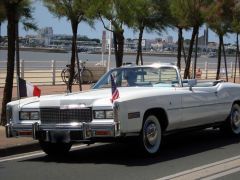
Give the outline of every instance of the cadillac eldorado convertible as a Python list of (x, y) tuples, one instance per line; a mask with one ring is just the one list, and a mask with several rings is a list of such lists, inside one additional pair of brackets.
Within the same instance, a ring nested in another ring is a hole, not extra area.
[[(135, 66), (127, 66), (113, 69), (106, 73), (90, 90), (81, 92), (42, 96), (23, 99), (11, 102), (7, 104), (7, 120), (6, 131), (7, 137), (12, 137), (31, 136), (39, 142), (44, 152), (50, 155), (54, 155), (57, 153), (65, 153), (69, 151), (73, 142), (91, 143), (105, 141), (110, 141), (131, 136), (137, 137), (139, 144), (146, 153), (153, 155), (159, 151), (163, 135), (183, 130), (205, 128), (211, 127), (219, 129), (234, 135), (240, 135), (240, 85), (232, 83), (220, 81), (200, 81), (198, 82), (194, 79), (182, 80), (178, 69), (176, 66), (168, 64), (151, 64), (153, 65)], [(113, 77), (119, 96), (112, 100), (111, 83), (111, 77)]]

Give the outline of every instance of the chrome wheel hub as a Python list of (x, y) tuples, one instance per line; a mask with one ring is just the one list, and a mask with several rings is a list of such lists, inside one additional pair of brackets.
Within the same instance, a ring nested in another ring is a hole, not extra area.
[(147, 141), (150, 146), (154, 146), (156, 143), (158, 139), (158, 131), (156, 125), (154, 123), (150, 123), (146, 128), (145, 135)]

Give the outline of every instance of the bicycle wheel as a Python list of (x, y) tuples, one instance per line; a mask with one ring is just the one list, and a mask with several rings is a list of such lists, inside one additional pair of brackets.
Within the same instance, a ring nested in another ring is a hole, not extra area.
[[(78, 73), (79, 72), (75, 73), (73, 81), (73, 84), (79, 84), (79, 77)], [(80, 78), (81, 78), (81, 77), (80, 76)], [(82, 82), (82, 81), (81, 80), (81, 82)]]
[(68, 84), (68, 82), (70, 75), (70, 71), (67, 67), (67, 69), (63, 69), (61, 73), (61, 77), (63, 82), (66, 84)]
[(81, 80), (82, 83), (84, 84), (88, 84), (93, 82), (93, 76), (92, 72), (88, 69), (84, 69), (82, 73)]

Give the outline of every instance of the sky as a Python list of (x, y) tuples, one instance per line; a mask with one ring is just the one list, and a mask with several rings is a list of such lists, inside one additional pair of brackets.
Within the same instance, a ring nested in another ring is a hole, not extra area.
[[(50, 27), (54, 28), (53, 29), (54, 34), (65, 34), (70, 35), (72, 34), (71, 29), (71, 27), (69, 21), (65, 18), (58, 19), (51, 14), (46, 7), (43, 6), (42, 2), (37, 0), (32, 0), (34, 1), (33, 6), (35, 8), (33, 16), (39, 28)], [(95, 24), (95, 28), (92, 28), (84, 22), (80, 23), (78, 30), (78, 35), (84, 36), (85, 35), (89, 37), (90, 38), (96, 38), (101, 39), (102, 35), (102, 31), (105, 30), (101, 22), (96, 20)], [(145, 39), (166, 38), (168, 36), (172, 36), (175, 42), (176, 40), (177, 42), (177, 30), (167, 29), (167, 31), (166, 32), (162, 32), (160, 36), (159, 34), (152, 32), (153, 33), (148, 33), (144, 32), (143, 39)], [(138, 38), (138, 33), (126, 27), (124, 29), (124, 37), (134, 39)], [(228, 36), (224, 38), (224, 42), (227, 43), (235, 43), (236, 36), (234, 35), (228, 35)], [(20, 27), (20, 35), (23, 36), (31, 34), (32, 35), (37, 34), (36, 32), (30, 31), (25, 31), (21, 25)], [(209, 32), (209, 41), (213, 41), (218, 42), (218, 38), (216, 34), (210, 31)], [(1, 31), (1, 35), (4, 36), (7, 34), (7, 24), (6, 22), (2, 24)], [(186, 32), (185, 30), (183, 34), (185, 39), (190, 39), (191, 37), (191, 31)], [(203, 35), (203, 32), (205, 27), (202, 27), (199, 32), (199, 36)]]

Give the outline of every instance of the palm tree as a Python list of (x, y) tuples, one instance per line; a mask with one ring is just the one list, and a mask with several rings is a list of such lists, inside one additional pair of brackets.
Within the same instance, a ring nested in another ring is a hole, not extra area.
[[(184, 15), (182, 9), (183, 9), (182, 6), (184, 5), (182, 1), (176, 0), (169, 0), (170, 6), (170, 12), (173, 19), (172, 22), (174, 27), (175, 26), (178, 30), (178, 44), (177, 65), (180, 70), (181, 68), (181, 57), (182, 55), (181, 53), (182, 49), (185, 55), (185, 51), (183, 45), (183, 29), (189, 29), (189, 25), (185, 18), (181, 18), (185, 16)], [(185, 62), (186, 64), (186, 60), (185, 58)]]
[[(119, 67), (121, 66), (123, 62), (124, 42), (124, 32), (123, 25), (128, 23), (128, 21), (132, 20), (129, 17), (131, 10), (131, 1), (125, 0), (120, 0), (122, 1), (116, 0), (91, 0), (94, 5), (93, 7), (92, 5), (92, 11), (98, 14), (103, 24), (104, 28), (113, 33), (113, 41), (115, 53), (116, 66)], [(113, 29), (113, 30), (109, 29), (105, 24), (105, 23), (103, 19), (104, 18), (111, 22)]]
[[(186, 65), (184, 73), (184, 78), (186, 78), (190, 77), (190, 73), (189, 75), (190, 70), (191, 60), (193, 49), (194, 42), (199, 31), (200, 26), (202, 25), (204, 21), (202, 12), (201, 8), (205, 5), (205, 1), (203, 0), (182, 0), (183, 2), (183, 7), (182, 11), (184, 12), (183, 15), (184, 15), (183, 18), (188, 22), (189, 26), (193, 27), (192, 34), (190, 42), (188, 54), (187, 58)], [(196, 59), (195, 62), (196, 64)], [(195, 68), (194, 71), (195, 73)]]
[(237, 63), (238, 61), (239, 69), (239, 74), (240, 72), (240, 62), (239, 45), (239, 41), (240, 25), (240, 1), (238, 0), (236, 0), (235, 3), (234, 10), (233, 8), (233, 13), (232, 30), (235, 34), (236, 32), (236, 46), (237, 44), (236, 53), (235, 67), (234, 74), (234, 82), (236, 82), (236, 77)]
[(143, 64), (142, 53), (142, 39), (144, 30), (145, 28), (147, 32), (155, 31), (160, 32), (164, 30), (168, 26), (170, 21), (168, 9), (168, 1), (166, 0), (155, 0), (134, 0), (129, 2), (129, 5), (133, 7), (129, 8), (131, 9), (131, 19), (132, 21), (127, 22), (129, 27), (133, 28), (135, 31), (139, 31), (138, 45), (137, 52), (136, 63), (138, 66), (139, 62), (139, 57), (141, 61), (141, 64)]
[[(11, 101), (12, 97), (12, 89), (14, 73), (14, 69), (15, 53), (16, 51), (18, 57), (18, 58), (16, 58), (17, 66), (19, 67), (17, 59), (18, 59), (19, 61), (19, 52), (17, 53), (16, 50), (18, 49), (18, 25), (19, 19), (24, 25), (24, 27), (34, 27), (36, 26), (28, 21), (27, 21), (31, 15), (31, 6), (30, 8), (31, 1), (29, 0), (20, 0), (12, 1), (10, 2), (6, 0), (7, 1), (1, 1), (0, 6), (1, 11), (2, 15), (1, 16), (1, 20), (4, 20), (4, 16), (8, 22), (8, 49), (7, 70), (7, 74), (5, 84), (3, 99), (2, 104), (1, 124), (4, 125), (6, 124), (6, 118), (5, 120), (6, 112), (6, 104)], [(19, 70), (17, 70), (18, 72), (19, 74)], [(25, 12), (27, 11), (28, 13)]]
[[(193, 49), (194, 42), (198, 33), (200, 27), (204, 22), (204, 20), (202, 12), (202, 7), (204, 7), (208, 2), (208, 0), (171, 0), (170, 3), (170, 7), (172, 15), (175, 19), (175, 25), (178, 29), (179, 34), (178, 39), (178, 58), (177, 65), (180, 69), (181, 65), (181, 52), (183, 39), (182, 36), (182, 29), (191, 27), (193, 28), (187, 57), (185, 70), (184, 73), (184, 78), (189, 78), (190, 76), (190, 70), (191, 60)], [(197, 57), (195, 54), (195, 65), (197, 62)], [(195, 68), (194, 71), (195, 73)]]
[[(77, 51), (77, 41), (78, 27), (79, 23), (83, 21), (87, 22), (91, 24), (91, 20), (86, 15), (88, 10), (90, 6), (90, 1), (88, 0), (43, 0), (43, 1), (45, 5), (49, 10), (52, 13), (59, 18), (64, 17), (65, 17), (70, 21), (73, 35), (72, 38), (72, 52), (71, 57), (70, 72), (70, 76), (68, 84), (68, 87), (67, 87), (70, 92), (72, 91), (72, 86), (74, 74), (75, 60), (77, 60), (78, 71), (79, 69), (79, 61)], [(81, 86), (81, 82), (79, 79), (80, 91), (82, 90)]]
[(3, 6), (6, 13), (6, 15), (8, 23), (7, 27), (8, 41), (8, 48), (7, 67), (7, 73), (6, 77), (4, 90), (2, 104), (1, 123), (3, 125), (7, 124), (6, 123), (6, 104), (11, 101), (12, 97), (12, 89), (14, 74), (14, 68), (15, 52), (16, 32), (15, 24), (16, 20), (17, 12), (18, 8), (23, 0), (19, 0), (13, 1), (3, 0), (5, 1), (1, 1), (1, 3)]
[(206, 9), (206, 18), (208, 26), (218, 35), (219, 39), (218, 56), (218, 60), (216, 77), (217, 81), (220, 77), (221, 59), (222, 53), (222, 49), (223, 51), (225, 67), (226, 79), (228, 82), (228, 76), (226, 58), (224, 44), (223, 38), (226, 33), (231, 31), (230, 30), (233, 14), (234, 0), (223, 0), (221, 1), (213, 1), (211, 5), (207, 8)]

